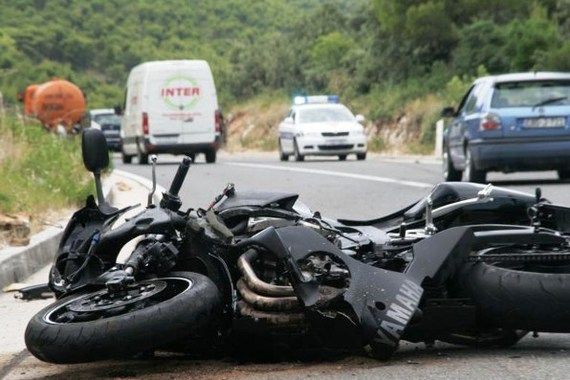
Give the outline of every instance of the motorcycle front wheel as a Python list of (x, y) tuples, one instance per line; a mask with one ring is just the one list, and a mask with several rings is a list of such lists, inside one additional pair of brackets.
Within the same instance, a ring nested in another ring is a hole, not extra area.
[(66, 297), (45, 308), (35, 315), (28, 324), (25, 334), (25, 340), (28, 350), (38, 359), (53, 363), (78, 363), (115, 358), (128, 357), (141, 353), (145, 353), (198, 335), (203, 331), (211, 328), (213, 322), (219, 319), (222, 301), (219, 290), (210, 279), (200, 274), (188, 272), (173, 272), (165, 276), (135, 283), (119, 295), (109, 293), (107, 289)]

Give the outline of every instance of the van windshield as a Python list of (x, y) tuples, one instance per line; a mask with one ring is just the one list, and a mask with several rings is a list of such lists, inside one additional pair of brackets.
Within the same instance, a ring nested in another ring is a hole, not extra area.
[(570, 81), (552, 80), (546, 80), (542, 81), (529, 81), (496, 83), (491, 102), (491, 108), (525, 107), (570, 105)]

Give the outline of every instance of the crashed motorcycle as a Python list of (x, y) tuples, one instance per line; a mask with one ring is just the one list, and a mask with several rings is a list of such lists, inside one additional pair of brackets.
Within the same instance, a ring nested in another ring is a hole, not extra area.
[[(35, 357), (51, 363), (73, 363), (133, 356), (160, 350), (211, 350), (241, 345), (241, 353), (274, 344), (272, 349), (292, 351), (302, 347), (368, 354), (385, 360), (395, 352), (401, 340), (431, 344), (436, 340), (450, 343), (485, 347), (513, 345), (529, 332), (570, 332), (570, 209), (552, 204), (539, 193), (530, 195), (502, 188), (466, 183), (440, 183), (425, 198), (390, 215), (369, 221), (333, 220), (312, 211), (297, 199), (299, 195), (256, 191), (242, 192), (229, 185), (205, 208), (183, 210), (179, 194), (191, 162), (187, 157), (182, 161), (168, 191), (156, 205), (150, 193), (146, 209), (120, 223), (120, 217), (132, 208), (117, 209), (105, 202), (101, 189), (100, 173), (108, 164), (107, 147), (100, 131), (88, 129), (82, 135), (83, 163), (95, 176), (97, 199), (89, 196), (84, 207), (74, 214), (65, 230), (49, 278), (49, 286), (58, 299), (31, 318), (25, 334), (26, 346)], [(126, 247), (133, 246), (124, 262), (117, 263), (118, 254)]]

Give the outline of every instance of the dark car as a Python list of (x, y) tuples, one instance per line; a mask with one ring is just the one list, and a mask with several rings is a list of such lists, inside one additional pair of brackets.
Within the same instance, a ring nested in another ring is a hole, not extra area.
[(120, 135), (121, 123), (121, 116), (116, 115), (113, 109), (94, 109), (89, 112), (91, 123), (91, 127), (101, 130), (105, 137), (109, 150), (116, 152), (121, 152), (122, 142)]
[(444, 132), (443, 151), (443, 176), (446, 181), (456, 181), (485, 182), (487, 172), (492, 171), (508, 172), (542, 170), (557, 170), (561, 180), (570, 179), (570, 73), (536, 72), (509, 74), (483, 77), (476, 80), (462, 99), (457, 110), (446, 108), (441, 115), (453, 118)]

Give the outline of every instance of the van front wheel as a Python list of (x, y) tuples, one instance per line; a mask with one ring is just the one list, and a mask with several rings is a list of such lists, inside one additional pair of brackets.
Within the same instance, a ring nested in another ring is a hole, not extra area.
[(211, 149), (205, 152), (206, 160), (207, 163), (215, 163), (216, 161), (217, 153), (215, 149)]

